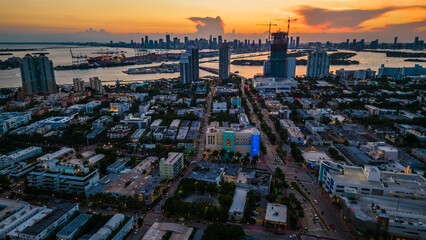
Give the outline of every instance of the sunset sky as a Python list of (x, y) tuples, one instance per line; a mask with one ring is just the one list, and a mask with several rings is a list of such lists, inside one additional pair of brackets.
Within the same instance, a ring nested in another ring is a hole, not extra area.
[[(358, 34), (360, 37), (373, 38), (383, 33), (384, 41), (391, 37), (391, 33), (395, 35), (402, 30), (400, 38), (410, 40), (415, 36), (426, 37), (426, 6), (424, 0), (290, 0), (155, 0), (148, 1), (142, 0), (74, 0), (70, 1), (52, 0), (0, 0), (0, 41), (22, 41), (23, 37), (39, 40), (51, 37), (59, 38), (76, 37), (85, 35), (110, 36), (120, 36), (137, 33), (148, 34), (152, 33), (195, 34), (202, 36), (211, 34), (236, 34), (242, 37), (246, 35), (255, 37), (265, 33), (267, 27), (256, 24), (267, 23), (272, 19), (292, 17), (298, 19), (296, 23), (292, 23), (292, 33), (308, 36), (315, 34), (328, 35), (335, 38), (342, 33)], [(286, 23), (275, 21), (280, 25), (274, 29), (286, 29)]]

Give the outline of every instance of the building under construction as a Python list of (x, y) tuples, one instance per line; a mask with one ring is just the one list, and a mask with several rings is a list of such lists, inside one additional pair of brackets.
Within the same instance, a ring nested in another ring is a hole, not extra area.
[(279, 32), (275, 33), (272, 33), (272, 38), (273, 38), (271, 46), (270, 67), (269, 76), (272, 77), (279, 79), (284, 79), (286, 76), (286, 63), (287, 59), (288, 39), (288, 34), (284, 32)]

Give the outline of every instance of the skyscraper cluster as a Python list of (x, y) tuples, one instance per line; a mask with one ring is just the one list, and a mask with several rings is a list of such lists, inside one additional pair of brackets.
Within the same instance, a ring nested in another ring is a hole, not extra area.
[(37, 57), (34, 57), (28, 54), (22, 59), (20, 66), (21, 75), (23, 91), (25, 95), (42, 94), (53, 93), (57, 92), (57, 87), (55, 77), (53, 64), (51, 60), (43, 54), (41, 54)]
[(190, 84), (194, 81), (198, 81), (199, 79), (199, 52), (197, 48), (191, 48), (186, 51), (186, 52), (182, 54), (180, 61), (180, 78), (181, 84), (185, 85)]

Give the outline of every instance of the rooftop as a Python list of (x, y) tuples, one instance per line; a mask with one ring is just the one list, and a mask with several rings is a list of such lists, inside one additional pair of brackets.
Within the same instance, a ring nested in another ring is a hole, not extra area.
[(232, 204), (229, 210), (230, 214), (232, 212), (244, 212), (244, 209), (246, 201), (246, 196), (249, 190), (248, 189), (240, 188), (236, 188)]
[(127, 173), (123, 174), (103, 190), (104, 193), (109, 193), (121, 195), (133, 196), (148, 182), (151, 177), (152, 176), (146, 176), (139, 173)]
[(79, 206), (77, 204), (67, 203), (62, 203), (50, 213), (45, 217), (31, 226), (28, 227), (23, 230), (22, 234), (24, 234), (36, 236), (46, 229), (48, 227), (51, 225), (64, 215), (70, 211), (77, 206)]
[(86, 214), (82, 214), (80, 215), (67, 225), (58, 233), (57, 232), (57, 236), (69, 236), (73, 233), (80, 227), (86, 223), (87, 221), (91, 216), (91, 215)]
[(1, 206), (0, 215), (0, 219), (2, 219), (6, 214), (10, 212), (15, 211), (20, 208), (27, 204), (26, 202), (15, 200), (8, 199), (4, 198), (0, 198), (0, 208)]
[(268, 221), (273, 222), (286, 223), (287, 213), (287, 206), (279, 204), (273, 203), (269, 203), (268, 202), (265, 216), (265, 220)]
[(173, 164), (180, 159), (183, 155), (183, 153), (177, 152), (170, 152), (168, 158), (164, 160), (163, 164)]
[(155, 222), (141, 240), (153, 240), (162, 239), (163, 236), (168, 232), (172, 232), (172, 236), (168, 239), (171, 240), (188, 240), (194, 228), (190, 228), (176, 223), (169, 223), (165, 222), (163, 223)]

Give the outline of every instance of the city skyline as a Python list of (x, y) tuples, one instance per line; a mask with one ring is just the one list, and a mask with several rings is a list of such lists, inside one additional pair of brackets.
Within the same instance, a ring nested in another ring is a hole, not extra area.
[[(313, 41), (342, 41), (347, 38), (365, 38), (367, 42), (377, 38), (381, 41), (391, 42), (394, 36), (398, 36), (401, 41), (411, 41), (415, 35), (425, 39), (426, 31), (426, 6), (419, 0), (402, 1), (359, 1), (355, 2), (330, 0), (325, 2), (320, 1), (289, 2), (283, 3), (275, 0), (263, 1), (235, 1), (229, 2), (221, 1), (213, 3), (203, 2), (195, 2), (187, 0), (176, 2), (157, 1), (153, 3), (144, 1), (128, 1), (124, 4), (118, 5), (109, 1), (100, 2), (96, 1), (91, 2), (75, 1), (71, 3), (45, 1), (7, 2), (0, 3), (0, 14), (4, 17), (0, 20), (1, 42), (81, 41), (137, 40), (143, 35), (148, 35), (152, 38), (158, 38), (162, 35), (169, 33), (173, 37), (182, 37), (188, 35), (193, 38), (206, 38), (210, 35), (223, 35), (225, 39), (264, 39), (268, 36), (266, 27), (258, 24), (268, 23), (272, 19), (280, 19), (290, 17), (299, 19), (292, 23), (291, 36), (301, 36), (302, 42)], [(286, 29), (286, 21), (273, 21), (279, 25), (271, 30)], [(245, 6), (239, 11), (233, 11), (240, 6)]]

